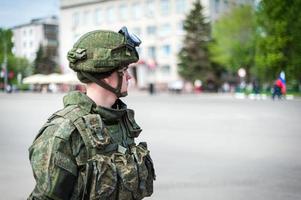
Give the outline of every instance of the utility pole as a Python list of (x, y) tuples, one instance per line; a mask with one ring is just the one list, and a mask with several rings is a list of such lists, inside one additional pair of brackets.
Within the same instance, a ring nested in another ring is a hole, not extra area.
[(7, 75), (8, 75), (7, 72), (7, 45), (5, 40), (3, 36), (4, 51), (4, 59), (2, 65), (2, 67), (4, 71), (4, 91), (8, 92), (7, 91), (8, 78)]
[(4, 91), (6, 91), (8, 82), (7, 73), (7, 45), (5, 37), (5, 34), (2, 32), (0, 32), (2, 40), (3, 47), (4, 51), (4, 56), (2, 64), (2, 71), (4, 74)]

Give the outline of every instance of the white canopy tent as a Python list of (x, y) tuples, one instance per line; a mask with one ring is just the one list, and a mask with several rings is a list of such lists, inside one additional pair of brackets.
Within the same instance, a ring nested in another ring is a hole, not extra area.
[(43, 83), (45, 79), (46, 75), (40, 74), (37, 74), (30, 76), (23, 79), (23, 83), (26, 84), (43, 84)]
[(77, 77), (74, 73), (69, 73), (67, 74), (62, 74), (61, 77), (61, 83), (63, 83), (73, 85), (84, 84), (80, 82)]
[(62, 84), (75, 85), (82, 84), (77, 78), (75, 74), (74, 73), (62, 74), (55, 73), (47, 75), (37, 74), (24, 78), (23, 81), (24, 84)]

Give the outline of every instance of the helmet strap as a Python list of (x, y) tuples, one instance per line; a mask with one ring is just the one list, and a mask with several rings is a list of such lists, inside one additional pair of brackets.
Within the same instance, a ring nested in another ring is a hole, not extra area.
[(118, 94), (116, 94), (117, 97), (120, 98), (118, 97), (123, 97), (127, 96), (127, 92), (121, 92), (123, 79), (124, 73), (123, 69), (119, 69), (117, 70), (118, 78), (118, 82), (117, 86)]
[(127, 96), (127, 92), (121, 92), (122, 84), (123, 75), (123, 71), (122, 70), (118, 70), (117, 73), (118, 77), (118, 81), (117, 88), (115, 88), (111, 86), (104, 81), (100, 79), (95, 78), (95, 77), (90, 74), (85, 72), (81, 72), (83, 76), (84, 76), (91, 81), (94, 82), (101, 87), (102, 87), (111, 92), (115, 94), (117, 98)]

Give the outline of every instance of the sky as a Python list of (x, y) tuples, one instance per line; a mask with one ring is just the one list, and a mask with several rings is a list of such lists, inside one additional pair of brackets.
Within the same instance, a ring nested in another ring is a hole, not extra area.
[(59, 12), (59, 0), (0, 0), (0, 28), (10, 28), (19, 25), (23, 24), (28, 23), (33, 19), (38, 18), (54, 15), (58, 16)]

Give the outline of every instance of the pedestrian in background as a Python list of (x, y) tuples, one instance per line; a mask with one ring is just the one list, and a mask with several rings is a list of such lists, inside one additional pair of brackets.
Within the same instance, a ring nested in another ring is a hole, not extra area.
[(286, 93), (286, 86), (285, 73), (282, 71), (280, 74), (279, 78), (275, 81), (273, 88), (272, 95), (272, 99), (274, 100), (277, 95), (278, 99), (284, 98), (283, 97)]

